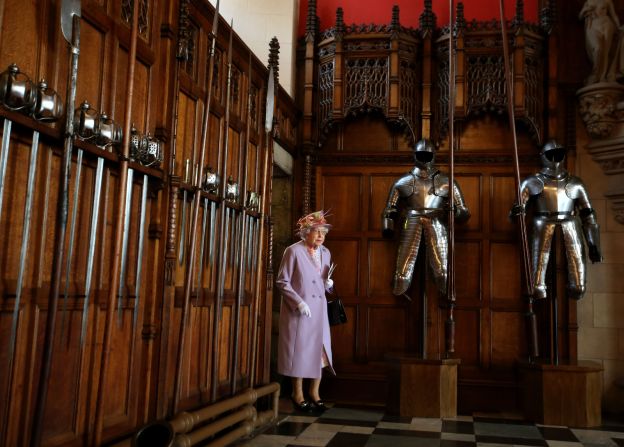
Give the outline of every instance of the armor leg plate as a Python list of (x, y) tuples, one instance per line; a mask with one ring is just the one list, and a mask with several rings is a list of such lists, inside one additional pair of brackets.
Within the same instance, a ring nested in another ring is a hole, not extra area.
[(563, 237), (566, 254), (568, 271), (568, 282), (567, 287), (570, 298), (581, 299), (585, 292), (586, 276), (585, 255), (584, 250), (582, 229), (580, 224), (576, 219), (568, 221), (562, 223), (562, 227)]
[(534, 221), (531, 245), (532, 245), (532, 261), (534, 296), (537, 299), (544, 299), (547, 297), (546, 282), (546, 275), (550, 253), (552, 240), (556, 226), (556, 224), (547, 222), (538, 218)]
[(409, 217), (405, 220), (401, 235), (397, 257), (396, 268), (394, 277), (393, 294), (397, 296), (401, 295), (407, 291), (410, 285), (412, 278), (421, 238), (422, 228), (420, 217)]
[(432, 271), (439, 291), (442, 296), (447, 296), (448, 258), (448, 236), (447, 229), (438, 218), (427, 220), (424, 225), (425, 240), (430, 267)]

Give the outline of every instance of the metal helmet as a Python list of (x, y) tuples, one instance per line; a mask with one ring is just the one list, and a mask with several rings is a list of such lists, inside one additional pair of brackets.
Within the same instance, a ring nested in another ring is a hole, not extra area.
[(425, 139), (420, 139), (414, 147), (414, 157), (416, 164), (426, 167), (430, 166), (433, 162), (435, 157), (435, 147), (432, 141)]
[(540, 153), (543, 166), (545, 168), (546, 172), (552, 175), (556, 175), (565, 171), (565, 166), (564, 162), (566, 153), (565, 147), (554, 140), (549, 140), (543, 147)]

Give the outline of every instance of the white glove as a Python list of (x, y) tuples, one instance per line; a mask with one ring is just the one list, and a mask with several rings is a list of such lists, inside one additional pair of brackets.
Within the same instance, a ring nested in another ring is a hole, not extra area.
[(331, 278), (329, 278), (325, 280), (325, 286), (327, 290), (331, 290), (333, 288), (334, 282)]
[(298, 304), (297, 308), (300, 314), (303, 315), (307, 316), (309, 319), (311, 316), (311, 311), (309, 307), (306, 302), (305, 304), (303, 301)]

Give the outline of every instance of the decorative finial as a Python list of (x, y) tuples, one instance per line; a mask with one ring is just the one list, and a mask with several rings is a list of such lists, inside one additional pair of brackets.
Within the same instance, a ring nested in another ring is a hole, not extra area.
[(516, 9), (515, 22), (518, 23), (523, 23), (524, 21), (524, 1), (522, 0), (517, 0), (516, 3)]
[(310, 39), (314, 40), (318, 27), (318, 18), (316, 14), (316, 0), (309, 0), (308, 4), (308, 8), (306, 22), (306, 42)]
[(337, 39), (341, 39), (342, 36), (345, 32), (345, 27), (343, 15), (343, 11), (342, 7), (338, 7), (336, 11), (336, 31)]
[(273, 67), (275, 84), (277, 86), (279, 83), (278, 77), (279, 71), (279, 52), (280, 46), (277, 37), (273, 37), (270, 42), (269, 47), (270, 48), (269, 53), (268, 68)]
[(464, 15), (464, 7), (463, 2), (458, 2), (456, 9), (456, 17), (454, 27), (454, 31), (455, 35), (462, 34), (466, 27), (466, 21)]
[(419, 20), (420, 29), (423, 37), (431, 35), (436, 26), (436, 17), (432, 9), (432, 0), (425, 0), (424, 5), (424, 12), (420, 15)]

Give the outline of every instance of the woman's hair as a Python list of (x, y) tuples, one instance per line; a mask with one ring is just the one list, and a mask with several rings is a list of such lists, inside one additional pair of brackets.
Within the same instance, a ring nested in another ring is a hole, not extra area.
[(318, 228), (323, 229), (326, 235), (329, 231), (329, 227), (325, 225), (320, 225), (322, 226), (311, 227), (301, 228), (297, 233), (302, 240), (305, 240), (310, 232)]

